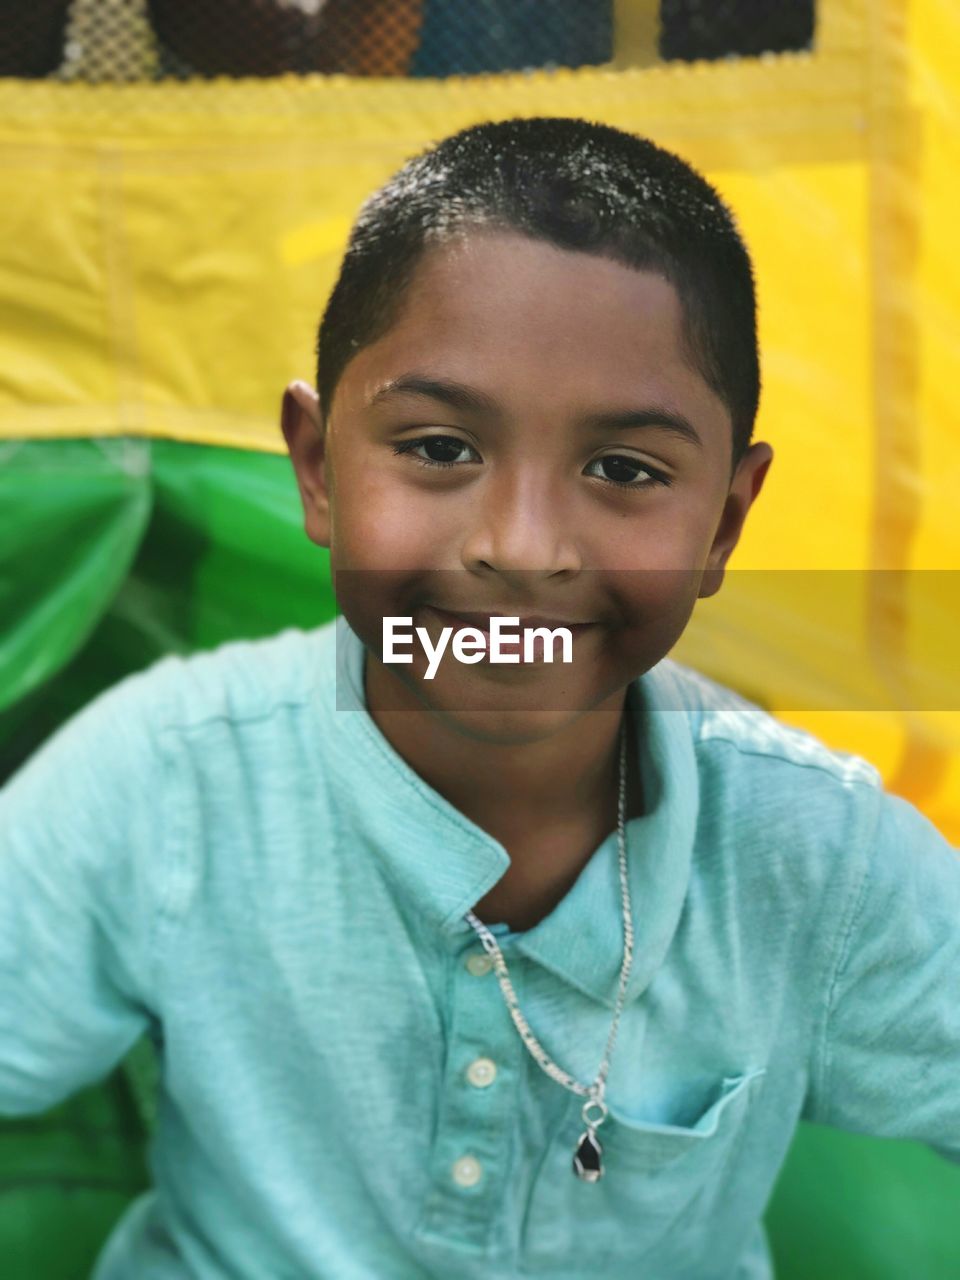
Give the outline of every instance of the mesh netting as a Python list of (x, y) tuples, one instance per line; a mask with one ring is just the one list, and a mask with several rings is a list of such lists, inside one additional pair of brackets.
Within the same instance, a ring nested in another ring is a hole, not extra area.
[[(112, 81), (227, 76), (273, 76), (285, 73), (343, 73), (348, 75), (429, 77), (604, 64), (615, 56), (614, 0), (28, 0), (0, 0), (0, 76)], [(814, 0), (661, 0), (657, 51), (661, 59), (710, 59), (811, 48), (814, 29)]]
[(732, 56), (750, 56), (812, 48), (814, 32), (814, 0), (728, 0), (661, 0), (660, 17), (659, 54), (665, 60), (717, 59)]

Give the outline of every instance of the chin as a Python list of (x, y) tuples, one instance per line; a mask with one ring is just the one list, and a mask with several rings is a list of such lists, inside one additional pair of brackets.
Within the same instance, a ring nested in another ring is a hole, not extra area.
[[(395, 709), (427, 711), (432, 719), (463, 736), (481, 743), (519, 745), (545, 740), (573, 725), (586, 712), (597, 709), (621, 688), (618, 682), (603, 689), (573, 681), (555, 670), (508, 668), (513, 677), (503, 678), (504, 668), (494, 668), (494, 679), (484, 678), (475, 667), (456, 672), (448, 670), (431, 681), (423, 680), (407, 668), (381, 702), (384, 710)], [(430, 721), (424, 717), (423, 732), (429, 732)]]
[(502, 709), (496, 710), (458, 709), (453, 711), (436, 709), (435, 713), (447, 726), (466, 738), (492, 745), (519, 746), (549, 739), (579, 718), (576, 713), (560, 710), (532, 710)]

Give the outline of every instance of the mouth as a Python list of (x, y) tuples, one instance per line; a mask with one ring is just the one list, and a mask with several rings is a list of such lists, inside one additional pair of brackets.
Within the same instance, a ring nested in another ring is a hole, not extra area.
[(433, 605), (423, 606), (439, 617), (445, 626), (452, 626), (458, 629), (468, 626), (479, 631), (489, 638), (491, 618), (518, 618), (515, 628), (521, 632), (533, 628), (545, 628), (552, 631), (562, 627), (570, 631), (572, 637), (582, 634), (595, 625), (593, 622), (583, 622), (537, 615), (521, 615), (506, 609), (502, 611), (471, 612), (446, 610)]

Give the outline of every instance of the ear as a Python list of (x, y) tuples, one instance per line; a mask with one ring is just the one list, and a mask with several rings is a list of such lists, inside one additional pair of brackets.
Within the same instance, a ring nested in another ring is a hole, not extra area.
[(281, 411), (281, 428), (294, 469), (304, 512), (306, 534), (318, 546), (330, 548), (330, 506), (325, 469), (325, 442), (317, 392), (303, 380), (295, 380), (284, 390)]
[(723, 580), (725, 564), (738, 542), (749, 510), (760, 491), (773, 457), (773, 451), (767, 443), (756, 442), (746, 450), (735, 471), (710, 551), (698, 594), (699, 599), (712, 596), (719, 590)]

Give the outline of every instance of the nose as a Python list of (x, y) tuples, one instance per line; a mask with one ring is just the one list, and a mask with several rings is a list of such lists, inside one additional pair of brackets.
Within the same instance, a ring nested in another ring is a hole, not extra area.
[(534, 580), (559, 576), (565, 578), (575, 575), (583, 566), (569, 509), (559, 496), (549, 475), (535, 474), (533, 469), (521, 469), (487, 478), (477, 490), (466, 511), (466, 533), (461, 548), (461, 561), (465, 569), (475, 573), (494, 572), (519, 587)]

